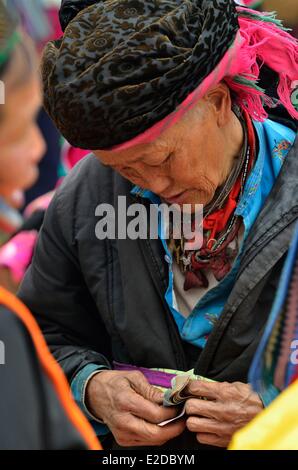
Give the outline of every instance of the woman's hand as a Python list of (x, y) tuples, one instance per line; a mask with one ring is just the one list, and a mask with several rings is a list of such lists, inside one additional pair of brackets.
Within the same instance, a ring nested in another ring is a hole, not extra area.
[[(187, 428), (192, 432), (197, 433), (197, 440), (201, 443), (221, 447), (227, 447), (233, 434), (249, 422), (263, 409), (263, 405), (258, 395), (252, 391), (250, 385), (238, 382), (232, 383), (222, 382), (206, 382), (195, 380), (190, 382), (185, 393), (197, 396), (199, 398), (191, 398), (187, 400), (186, 407), (186, 412), (189, 417), (186, 422)], [(207, 400), (199, 399), (204, 396)]]
[(177, 409), (162, 407), (163, 393), (155, 387), (150, 385), (145, 377), (141, 372), (135, 371), (130, 372), (114, 371), (102, 371), (91, 378), (86, 391), (86, 403), (88, 408), (92, 414), (100, 419), (107, 425), (114, 436), (118, 444), (122, 446), (159, 446), (179, 435), (185, 430), (185, 420), (178, 420), (172, 424), (160, 428), (157, 424), (169, 419), (174, 418), (177, 414)]

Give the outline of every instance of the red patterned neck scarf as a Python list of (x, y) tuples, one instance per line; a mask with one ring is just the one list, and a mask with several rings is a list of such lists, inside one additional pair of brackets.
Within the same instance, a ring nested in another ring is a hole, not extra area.
[(172, 240), (172, 249), (175, 253), (178, 264), (185, 273), (185, 277), (184, 290), (188, 290), (194, 287), (203, 287), (207, 288), (209, 285), (205, 270), (211, 270), (217, 281), (221, 281), (230, 271), (234, 260), (237, 254), (238, 248), (232, 250), (229, 246), (232, 241), (236, 239), (243, 220), (234, 214), (238, 203), (241, 197), (245, 183), (254, 163), (256, 146), (253, 125), (248, 113), (244, 111), (242, 114), (243, 126), (247, 136), (246, 140), (247, 144), (244, 150), (246, 153), (241, 170), (222, 207), (205, 216), (203, 222), (203, 245), (198, 251), (183, 251), (183, 247), (184, 243), (179, 240)]

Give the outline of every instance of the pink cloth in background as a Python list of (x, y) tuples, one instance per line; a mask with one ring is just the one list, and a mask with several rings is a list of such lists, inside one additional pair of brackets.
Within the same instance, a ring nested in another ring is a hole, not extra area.
[(46, 14), (52, 30), (50, 35), (37, 45), (39, 51), (41, 52), (47, 43), (48, 42), (52, 40), (55, 40), (61, 37), (63, 34), (60, 24), (59, 19), (59, 9), (55, 7), (50, 7), (46, 8)]
[(24, 212), (24, 216), (25, 218), (29, 218), (33, 213), (39, 210), (44, 211), (47, 209), (54, 195), (54, 191), (45, 194), (39, 197), (30, 203), (26, 208)]
[(264, 1), (262, 0), (235, 0), (237, 4), (251, 8), (252, 8), (262, 3)]
[(47, 8), (47, 14), (53, 30), (51, 37), (52, 40), (58, 39), (63, 33), (60, 25), (59, 16), (59, 9), (58, 9), (54, 7), (49, 7), (51, 8)]
[(66, 142), (63, 147), (62, 152), (62, 163), (66, 171), (70, 171), (78, 162), (90, 153), (90, 150), (85, 150), (73, 147), (70, 144)]
[(20, 283), (32, 258), (34, 247), (37, 240), (38, 233), (35, 229), (31, 231), (21, 232), (0, 248), (0, 267), (4, 267), (9, 269), (12, 275), (13, 279), (16, 283)]
[[(0, 248), (0, 267), (4, 267), (9, 269), (14, 280), (17, 284), (21, 282), (28, 267), (31, 262), (35, 245), (38, 237), (38, 232), (34, 230), (30, 231), (25, 231), (18, 234)], [(66, 143), (64, 149), (63, 155), (64, 163), (67, 171), (71, 170), (75, 165), (79, 161), (87, 155), (90, 151), (75, 148)], [(39, 197), (27, 206), (24, 212), (24, 216), (26, 220), (35, 212), (39, 210), (46, 211), (56, 191), (52, 191)]]

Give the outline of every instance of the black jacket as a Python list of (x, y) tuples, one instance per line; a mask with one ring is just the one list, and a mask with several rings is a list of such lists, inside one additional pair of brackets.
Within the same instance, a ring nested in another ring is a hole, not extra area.
[(0, 388), (1, 392), (0, 409), (0, 450), (86, 450), (87, 446), (82, 437), (70, 421), (56, 390), (53, 383), (40, 363), (32, 339), (24, 323), (18, 318), (14, 312), (1, 305), (0, 310), (0, 339), (4, 347), (4, 361), (1, 353), (0, 364)]
[(297, 185), (298, 163), (298, 139), (288, 155), (273, 189), (270, 194), (246, 241), (237, 280), (220, 317), (203, 351), (185, 344), (180, 337), (174, 320), (164, 298), (167, 285), (167, 267), (162, 246), (159, 240), (98, 240), (95, 235), (95, 226), (99, 219), (95, 215), (95, 209), (99, 203), (115, 203), (117, 196), (126, 194), (128, 203), (136, 201), (130, 193), (132, 185), (108, 167), (104, 167), (91, 155), (77, 165), (58, 191), (46, 215), (32, 264), (21, 287), (20, 296), (37, 318), (51, 350), (70, 380), (85, 364), (92, 363), (111, 365), (112, 360), (148, 367), (162, 367), (184, 370), (194, 367), (197, 373), (221, 381), (246, 381), (249, 367), (264, 328), (274, 297), (283, 263), (298, 215), (298, 196)]

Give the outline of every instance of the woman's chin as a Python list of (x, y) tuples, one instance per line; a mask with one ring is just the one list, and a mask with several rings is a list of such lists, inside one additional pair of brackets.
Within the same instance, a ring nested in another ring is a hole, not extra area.
[(26, 191), (33, 187), (38, 180), (39, 178), (39, 173), (40, 175), (39, 169), (37, 165), (31, 165), (31, 167), (29, 167), (27, 172), (23, 174), (23, 176), (19, 181), (18, 187), (20, 191)]
[(202, 206), (206, 206), (207, 205), (212, 201), (213, 197), (213, 195), (207, 195), (197, 191), (192, 191), (187, 195), (188, 197), (178, 203), (181, 208), (184, 212), (189, 212), (193, 213), (201, 210)]

